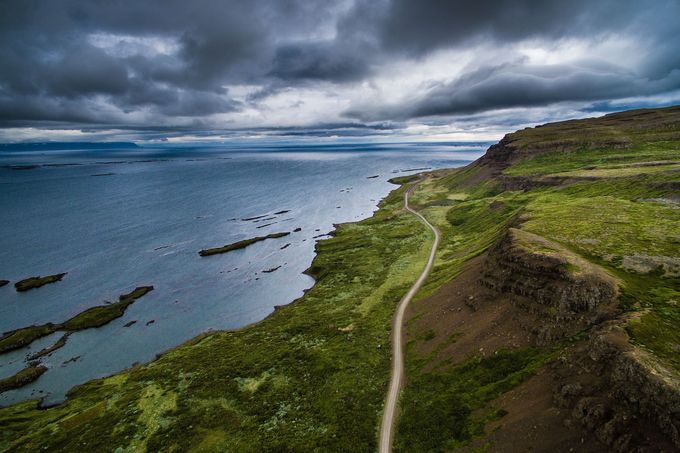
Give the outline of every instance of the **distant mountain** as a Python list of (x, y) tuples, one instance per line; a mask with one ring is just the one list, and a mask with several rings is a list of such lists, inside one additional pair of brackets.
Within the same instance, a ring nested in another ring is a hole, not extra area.
[(27, 142), (25, 143), (12, 143), (0, 144), (0, 151), (47, 151), (62, 150), (85, 149), (95, 150), (102, 149), (128, 149), (139, 148), (139, 146), (132, 142)]

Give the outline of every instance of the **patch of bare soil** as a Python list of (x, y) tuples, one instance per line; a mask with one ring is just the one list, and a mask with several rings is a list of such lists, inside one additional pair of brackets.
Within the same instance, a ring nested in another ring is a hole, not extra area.
[(430, 341), (419, 341), (415, 343), (416, 353), (424, 357), (433, 354), (429, 367), (459, 363), (475, 355), (488, 355), (501, 348), (511, 349), (529, 347), (532, 343), (531, 334), (520, 327), (534, 317), (523, 310), (519, 310), (510, 303), (510, 295), (498, 295), (478, 283), (485, 254), (470, 261), (463, 272), (434, 295), (410, 304), (406, 314), (409, 327), (406, 339), (407, 343), (413, 339), (433, 337)]
[(486, 452), (512, 453), (517, 452), (545, 452), (556, 453), (561, 452), (598, 453), (607, 449), (590, 433), (585, 430), (577, 423), (572, 422), (567, 411), (556, 407), (552, 397), (552, 391), (555, 384), (553, 374), (548, 368), (544, 368), (520, 385), (491, 403), (487, 409), (493, 411), (502, 409), (508, 413), (499, 420), (489, 423), (486, 428), (487, 436), (474, 442), (468, 447), (458, 451), (473, 451), (477, 448), (488, 446)]
[[(463, 272), (434, 295), (411, 304), (407, 312), (407, 328), (406, 340), (412, 342), (415, 354), (423, 358), (430, 357), (426, 370), (455, 365), (475, 356), (493, 354), (500, 349), (514, 349), (535, 346), (536, 337), (526, 327), (542, 322), (539, 315), (528, 312), (516, 304), (512, 293), (497, 293), (480, 284), (480, 277), (487, 254), (469, 260)], [(487, 405), (483, 412), (502, 409), (508, 413), (499, 420), (486, 425), (486, 435), (460, 451), (469, 451), (485, 446), (489, 451), (504, 452), (606, 452), (606, 448), (577, 423), (570, 423), (566, 411), (556, 406), (553, 400), (554, 376), (550, 366), (546, 366), (519, 386)]]

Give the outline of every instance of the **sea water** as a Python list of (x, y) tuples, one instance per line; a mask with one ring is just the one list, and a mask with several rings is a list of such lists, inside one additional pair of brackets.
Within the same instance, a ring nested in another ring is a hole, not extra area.
[[(94, 378), (106, 376), (138, 363), (150, 361), (158, 354), (206, 331), (237, 328), (263, 319), (278, 305), (289, 304), (315, 283), (304, 273), (314, 258), (314, 244), (334, 229), (334, 224), (369, 218), (380, 200), (395, 188), (387, 179), (420, 171), (415, 169), (463, 166), (483, 153), (484, 144), (429, 144), (260, 147), (144, 147), (137, 149), (3, 152), (0, 156), (0, 278), (13, 282), (27, 277), (68, 272), (62, 281), (23, 293), (16, 292), (11, 284), (0, 289), (0, 332), (48, 322), (61, 322), (90, 307), (114, 301), (137, 286), (153, 285), (155, 290), (131, 304), (123, 316), (104, 326), (71, 333), (65, 346), (40, 360), (49, 370), (32, 384), (0, 395), (0, 406), (40, 396), (46, 405), (61, 401), (70, 388)], [(58, 341), (62, 333), (55, 333), (19, 350), (0, 355), (0, 380), (27, 366), (27, 356)], [(277, 232), (291, 232), (298, 227), (301, 231), (221, 255), (199, 257), (198, 250)]]

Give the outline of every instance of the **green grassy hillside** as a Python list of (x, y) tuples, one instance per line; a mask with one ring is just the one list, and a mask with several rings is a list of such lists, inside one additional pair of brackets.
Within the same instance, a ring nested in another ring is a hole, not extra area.
[[(0, 409), (0, 451), (280, 451), (374, 451), (389, 374), (390, 321), (397, 303), (423, 268), (432, 241), (425, 226), (403, 209), (403, 187), (392, 192), (372, 219), (340, 226), (335, 237), (320, 242), (310, 273), (317, 279), (316, 285), (294, 304), (281, 308), (264, 321), (238, 331), (212, 333), (190, 341), (149, 364), (75, 388), (65, 403), (49, 409), (38, 409), (36, 400)], [(634, 313), (626, 327), (631, 341), (676, 374), (680, 369), (680, 279), (680, 107), (610, 115), (600, 119), (563, 122), (512, 133), (478, 162), (462, 169), (434, 173), (417, 187), (411, 201), (443, 234), (434, 270), (417, 298), (423, 302), (457, 277), (472, 258), (483, 256), (512, 226), (540, 236), (603, 268), (621, 283), (617, 316)], [(462, 359), (442, 358), (442, 351), (457, 344), (460, 332), (452, 329), (443, 335), (432, 330), (418, 331), (417, 317), (427, 315), (428, 307), (415, 301), (420, 314), (411, 320), (407, 359), (407, 380), (395, 445), (397, 451), (441, 451), (467, 446), (486, 435), (486, 426), (503, 418), (503, 411), (488, 411), (488, 403), (515, 388), (588, 334), (582, 332), (542, 347), (499, 348), (494, 355), (469, 354)]]
[[(629, 317), (626, 327), (632, 343), (650, 353), (659, 366), (669, 371), (677, 388), (680, 356), (680, 107), (666, 109), (633, 111), (593, 119), (570, 121), (523, 130), (509, 135), (476, 164), (440, 175), (421, 184), (413, 198), (425, 216), (444, 233), (435, 271), (421, 297), (436, 293), (443, 283), (460, 273), (468, 260), (485, 252), (492, 243), (498, 241), (509, 224), (551, 240), (606, 270), (621, 283), (617, 317)], [(496, 419), (482, 410), (488, 403), (521, 382), (547, 360), (558, 356), (575, 341), (583, 338), (583, 333), (539, 349), (497, 350), (491, 359), (480, 353), (469, 355), (465, 361), (442, 360), (439, 350), (456, 341), (457, 331), (448, 332), (450, 338), (440, 338), (435, 350), (427, 354), (417, 351), (432, 350), (434, 332), (413, 326), (408, 356), (408, 383), (402, 403), (403, 412), (396, 441), (397, 451), (442, 451), (471, 444), (473, 439), (484, 434), (484, 425)], [(429, 311), (427, 306), (418, 304), (414, 324)]]

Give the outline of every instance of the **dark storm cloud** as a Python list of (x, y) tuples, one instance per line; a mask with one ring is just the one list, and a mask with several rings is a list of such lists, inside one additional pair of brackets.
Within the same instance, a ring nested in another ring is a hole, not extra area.
[[(680, 2), (673, 0), (634, 1), (630, 0), (478, 0), (353, 0), (339, 1), (275, 0), (229, 1), (141, 0), (121, 2), (81, 0), (6, 0), (0, 3), (0, 126), (62, 124), (149, 129), (159, 127), (228, 129), (231, 125), (210, 123), (209, 115), (264, 109), (266, 101), (281, 92), (292, 98), (297, 89), (320, 86), (330, 97), (352, 92), (352, 87), (371, 86), (380, 77), (398, 77), (402, 74), (385, 74), (385, 65), (400, 60), (417, 66), (438, 50), (460, 51), (473, 48), (483, 52), (513, 53), (512, 45), (529, 41), (538, 47), (555, 47), (569, 38), (595, 44), (607, 39), (629, 40), (645, 50), (629, 65), (625, 55), (613, 55), (606, 64), (603, 58), (547, 64), (510, 55), (493, 65), (481, 58), (459, 73), (424, 81), (402, 104), (394, 103), (387, 92), (385, 98), (364, 106), (352, 98), (349, 110), (328, 113), (339, 121), (343, 116), (364, 121), (399, 121), (427, 117), (463, 117), (503, 109), (523, 107), (535, 108), (564, 102), (603, 105), (622, 98), (661, 95), (680, 88)], [(234, 99), (237, 84), (255, 88), (238, 100)], [(309, 125), (310, 135), (321, 134), (328, 121)], [(349, 126), (348, 133), (359, 133), (362, 128)], [(290, 133), (304, 135), (306, 131), (291, 129)]]
[[(553, 39), (569, 36), (593, 35), (628, 25), (634, 15), (644, 11), (648, 6), (638, 2), (614, 0), (539, 0), (505, 0), (483, 1), (455, 0), (392, 0), (378, 20), (378, 36), (385, 49), (415, 53), (426, 53), (439, 48), (464, 44), (481, 39), (508, 42), (538, 37)], [(365, 10), (373, 11), (372, 2), (368, 1), (359, 5), (353, 13), (358, 16), (365, 14)]]
[(388, 107), (378, 106), (374, 108), (365, 105), (359, 110), (347, 111), (348, 116), (360, 118), (368, 121), (389, 118), (411, 118), (442, 115), (467, 115), (497, 109), (542, 106), (561, 102), (592, 101), (658, 94), (680, 89), (680, 71), (676, 71), (660, 79), (650, 80), (619, 67), (590, 62), (569, 65), (559, 64), (536, 66), (519, 61), (511, 64), (482, 67), (466, 73), (461, 77), (451, 82), (435, 83), (422, 95), (403, 104)]
[(286, 80), (292, 80), (297, 79), (306, 80), (353, 81), (362, 79), (369, 73), (369, 65), (358, 51), (354, 49), (348, 49), (338, 45), (333, 41), (314, 43), (300, 43), (281, 46), (276, 49), (270, 74), (276, 77)]
[[(98, 114), (93, 103), (86, 100), (98, 97), (100, 102), (119, 107), (123, 113), (145, 108), (165, 117), (188, 116), (234, 111), (239, 104), (229, 99), (224, 84), (257, 81), (269, 70), (275, 49), (273, 42), (278, 32), (286, 33), (296, 25), (309, 30), (325, 15), (323, 1), (311, 7), (302, 1), (170, 1), (98, 2), (68, 0), (60, 1), (4, 1), (0, 6), (0, 87), (0, 116), (6, 120), (91, 120)], [(170, 54), (155, 52), (153, 48), (142, 49), (129, 55), (119, 55), (116, 41), (158, 39), (173, 43), (177, 46)], [(111, 41), (111, 48), (100, 48), (90, 42), (93, 35)], [(82, 98), (81, 114), (72, 114), (69, 99)], [(99, 113), (103, 121), (108, 121), (111, 115)]]
[[(551, 44), (569, 38), (597, 41), (609, 36), (637, 39), (646, 45), (645, 55), (630, 55), (641, 60), (641, 64), (634, 70), (594, 60), (557, 65), (553, 64), (538, 65), (519, 60), (511, 64), (472, 66), (454, 80), (429, 82), (425, 90), (402, 104), (360, 105), (345, 112), (347, 116), (364, 120), (403, 119), (437, 115), (461, 116), (496, 109), (540, 106), (569, 101), (600, 101), (627, 97), (655, 95), (680, 89), (680, 27), (677, 19), (680, 15), (680, 2), (660, 0), (647, 3), (603, 0), (598, 2), (579, 0), (570, 2), (558, 1), (505, 0), (475, 2), (440, 0), (414, 1), (394, 0), (380, 17), (377, 35), (385, 52), (410, 55), (416, 59), (440, 49), (485, 44), (493, 50), (494, 43), (507, 47), (510, 43), (531, 40)], [(358, 4), (353, 14), (360, 16), (366, 4)]]
[(654, 94), (680, 88), (680, 73), (657, 81), (646, 80), (619, 68), (599, 68), (588, 65), (550, 65), (538, 66), (515, 64), (477, 70), (452, 83), (436, 85), (414, 108), (412, 115), (417, 116), (452, 114), (468, 114), (493, 109), (517, 107), (526, 107), (568, 101), (584, 101)]

